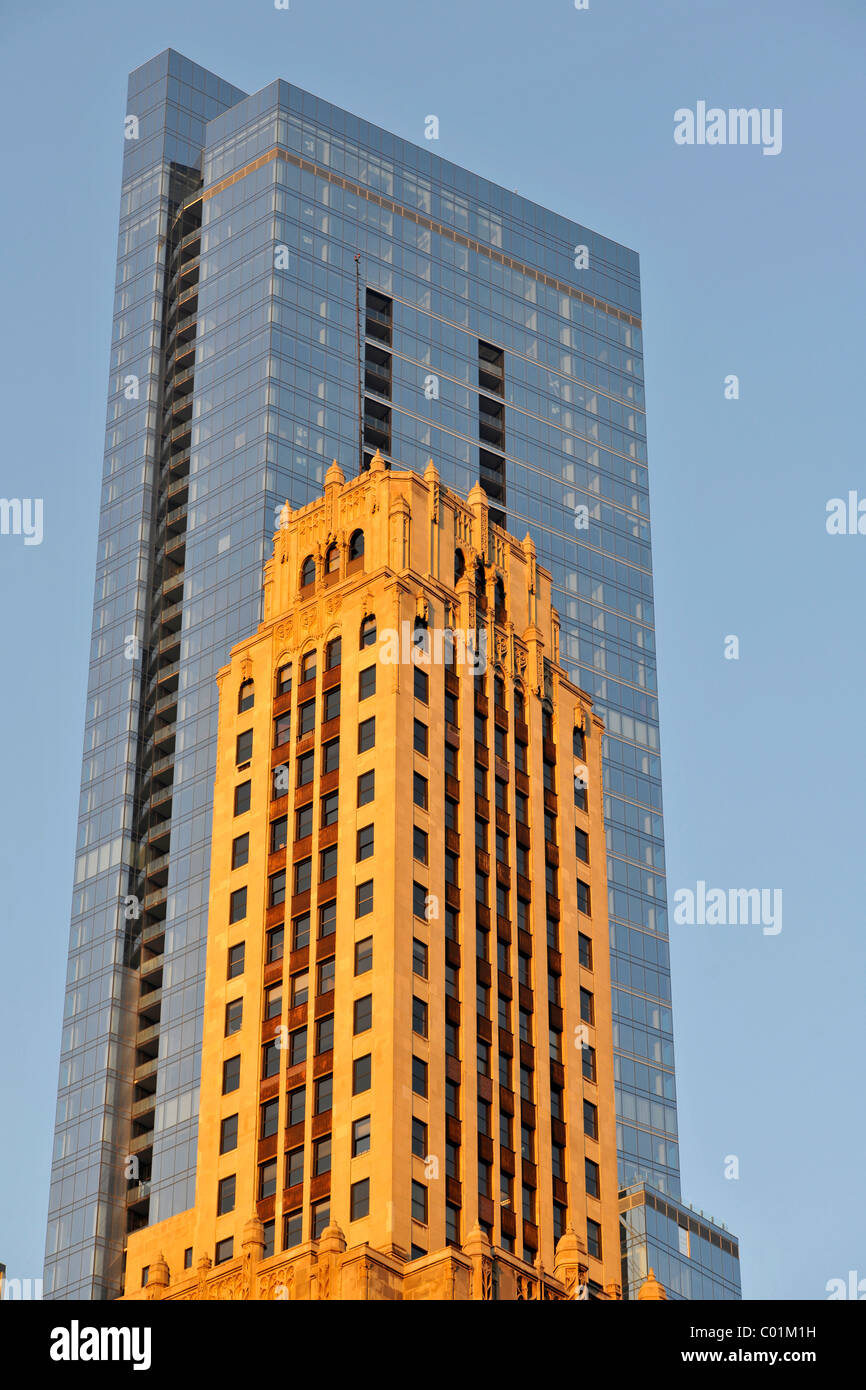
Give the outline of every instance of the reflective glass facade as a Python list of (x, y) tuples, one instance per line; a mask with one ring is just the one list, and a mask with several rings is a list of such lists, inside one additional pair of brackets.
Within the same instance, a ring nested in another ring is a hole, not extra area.
[[(433, 456), (444, 483), (465, 495), (480, 478), (514, 534), (530, 532), (554, 580), (563, 662), (607, 722), (604, 754), (621, 1183), (650, 1179), (660, 1191), (680, 1196), (666, 907), (637, 254), (279, 80), (249, 98), (175, 53), (165, 53), (131, 76), (128, 110), (141, 125), (125, 149), (116, 312), (81, 814), (47, 1259), (48, 1297), (101, 1296), (116, 1289), (125, 1228), (168, 1217), (192, 1204), (218, 668), (259, 619), (261, 578), (280, 502), (301, 505), (319, 494), (332, 458), (349, 474), (378, 446), (387, 460), (421, 470)], [(360, 268), (363, 440), (359, 441), (355, 256)], [(124, 638), (139, 633), (145, 650), (137, 668), (125, 655)], [(130, 925), (121, 906), (129, 893), (142, 900), (141, 916)], [(140, 376), (140, 398), (130, 403), (122, 390), (128, 373)], [(123, 1167), (129, 1155), (142, 1157), (137, 1175)]]
[(623, 1297), (635, 1300), (651, 1267), (670, 1300), (728, 1300), (741, 1298), (738, 1241), (729, 1232), (689, 1207), (665, 1197), (647, 1184), (639, 1183), (620, 1193)]

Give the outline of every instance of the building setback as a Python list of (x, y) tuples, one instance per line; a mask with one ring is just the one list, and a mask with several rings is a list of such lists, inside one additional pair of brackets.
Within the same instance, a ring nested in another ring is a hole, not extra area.
[[(171, 50), (131, 73), (126, 116), (114, 321), (81, 792), (46, 1253), (47, 1298), (105, 1298), (119, 1295), (127, 1235), (194, 1206), (217, 713), (215, 674), (261, 618), (261, 575), (280, 506), (302, 507), (320, 495), (331, 458), (365, 470), (378, 448), (387, 466), (422, 473), (432, 455), (444, 484), (465, 499), (479, 483), (511, 536), (530, 535), (551, 578), (563, 669), (603, 717), (614, 1055), (620, 1184), (646, 1183), (673, 1204), (680, 1192), (665, 882), (638, 264), (636, 253), (279, 80), (250, 96)], [(358, 287), (361, 340), (361, 429), (355, 319)], [(642, 1263), (663, 1265), (648, 1246)]]

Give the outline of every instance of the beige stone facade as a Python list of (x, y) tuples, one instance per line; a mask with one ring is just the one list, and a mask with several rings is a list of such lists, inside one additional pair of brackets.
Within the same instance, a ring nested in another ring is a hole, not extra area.
[(264, 620), (221, 672), (195, 1208), (128, 1236), (125, 1298), (551, 1299), (619, 1296), (620, 1267), (600, 721), (558, 665), (558, 627), (548, 575), (536, 562), (534, 546), (492, 525), (480, 486), (464, 501), (441, 485), (432, 461), (424, 474), (388, 470), (377, 455), (369, 472), (347, 482), (335, 463), (327, 473), (323, 498), (283, 516), (265, 572)]

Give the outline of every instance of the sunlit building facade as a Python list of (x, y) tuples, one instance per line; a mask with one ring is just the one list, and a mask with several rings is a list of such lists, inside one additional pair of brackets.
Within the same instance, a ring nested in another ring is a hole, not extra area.
[(286, 506), (265, 575), (264, 621), (218, 674), (220, 693), (195, 1208), (129, 1235), (125, 1289), (128, 1297), (453, 1299), (618, 1298), (620, 1253), (601, 765), (601, 723), (558, 665), (559, 625), (533, 544), (491, 524), (489, 499), (478, 484), (465, 502), (442, 486), (432, 459), (423, 475), (392, 469), (376, 451), (369, 470), (347, 482), (336, 463), (327, 471), (323, 498), (293, 512)]
[(126, 116), (116, 297), (81, 799), (46, 1257), (46, 1297), (112, 1297), (120, 1291), (127, 1234), (191, 1208), (194, 1202), (213, 784), (217, 727), (216, 672), (261, 616), (261, 574), (280, 505), (302, 506), (320, 495), (331, 459), (365, 470), (377, 448), (389, 466), (421, 472), (434, 456), (443, 483), (464, 498), (480, 482), (498, 521), (518, 538), (529, 532), (552, 581), (563, 667), (603, 719), (613, 1015), (620, 1182), (648, 1181), (678, 1199), (679, 1171), (665, 889), (638, 263), (635, 253), (280, 80), (249, 96), (169, 50), (131, 74)]

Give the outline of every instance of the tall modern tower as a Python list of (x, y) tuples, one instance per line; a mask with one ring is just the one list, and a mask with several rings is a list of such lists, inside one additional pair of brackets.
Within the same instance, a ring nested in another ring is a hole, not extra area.
[[(499, 521), (517, 538), (530, 531), (561, 617), (561, 662), (604, 721), (612, 996), (620, 1183), (663, 1203), (675, 1228), (689, 1225), (680, 1197), (666, 902), (637, 254), (279, 80), (250, 96), (170, 50), (131, 74), (126, 116), (114, 325), (82, 782), (46, 1261), (47, 1297), (111, 1298), (120, 1292), (126, 1234), (193, 1206), (217, 708), (216, 673), (261, 617), (261, 574), (281, 502), (300, 507), (320, 495), (331, 459), (357, 458), (360, 472), (379, 448), (387, 465), (421, 472), (434, 456), (444, 484), (464, 498), (480, 481)], [(657, 1210), (628, 1236), (633, 1278), (650, 1262), (672, 1296), (738, 1296), (736, 1241), (707, 1269), (681, 1246), (654, 1245)]]

